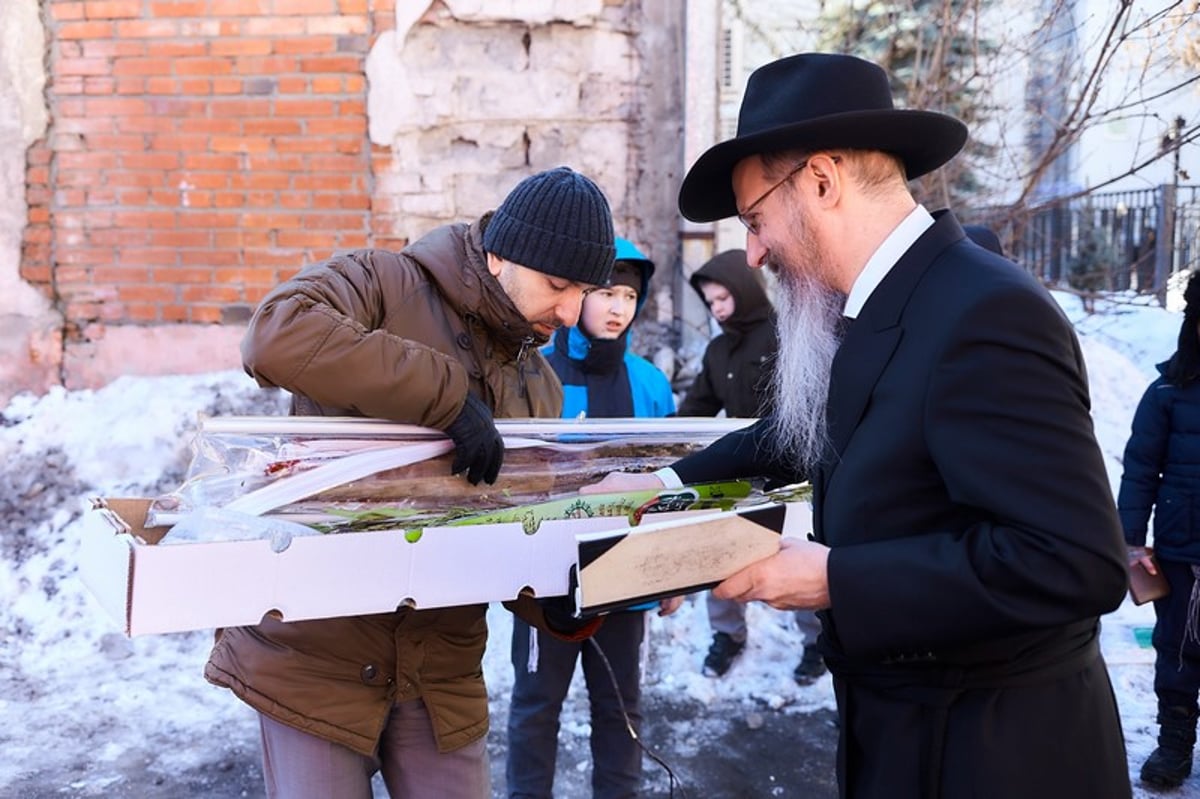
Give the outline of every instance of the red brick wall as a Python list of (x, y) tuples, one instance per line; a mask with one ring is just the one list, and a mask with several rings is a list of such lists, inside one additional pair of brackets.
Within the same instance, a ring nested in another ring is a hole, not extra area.
[(21, 275), (53, 297), (66, 315), (69, 335), (79, 335), (89, 325), (241, 322), (268, 289), (307, 262), (328, 256), (333, 250), (372, 245), (372, 159), (387, 159), (386, 151), (372, 153), (367, 137), (365, 58), (376, 35), (393, 27), (394, 0), (47, 0), (42, 4), (50, 41), (48, 91), (52, 120), (48, 137), (30, 150), (27, 173), (29, 212)]

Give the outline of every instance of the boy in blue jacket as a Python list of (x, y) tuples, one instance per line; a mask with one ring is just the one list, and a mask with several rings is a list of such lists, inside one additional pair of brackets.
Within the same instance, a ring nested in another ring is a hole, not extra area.
[[(637, 795), (641, 780), (641, 751), (626, 727), (625, 713), (635, 730), (640, 730), (640, 649), (645, 630), (644, 607), (609, 614), (593, 638), (596, 643), (555, 641), (522, 622), (513, 620), (512, 658), (515, 675), (508, 726), (507, 786), (510, 799), (551, 799), (555, 773), (561, 708), (580, 657), (590, 699), (593, 798), (620, 799)], [(668, 379), (652, 363), (628, 350), (628, 330), (644, 304), (654, 266), (630, 241), (616, 238), (616, 259), (610, 283), (585, 295), (579, 321), (576, 327), (560, 328), (543, 351), (564, 386), (563, 417), (663, 417), (676, 411)], [(612, 679), (602, 657), (606, 657), (612, 670)]]
[(542, 351), (562, 382), (564, 391), (563, 418), (574, 418), (583, 415), (596, 418), (663, 417), (675, 412), (674, 400), (667, 377), (651, 362), (629, 350), (628, 333), (633, 321), (644, 306), (654, 266), (629, 240), (616, 237), (616, 263), (609, 284), (591, 292), (585, 297), (578, 326), (559, 329)]

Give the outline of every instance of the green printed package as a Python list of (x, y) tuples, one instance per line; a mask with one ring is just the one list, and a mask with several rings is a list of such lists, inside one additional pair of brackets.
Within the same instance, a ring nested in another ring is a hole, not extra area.
[(753, 487), (747, 481), (733, 481), (686, 486), (676, 489), (664, 489), (604, 494), (580, 495), (539, 503), (477, 514), (452, 521), (450, 525), (520, 522), (528, 535), (534, 533), (542, 522), (546, 520), (625, 516), (633, 527), (639, 524), (643, 515), (664, 512), (710, 509), (715, 510), (729, 510), (736, 502), (749, 496)]
[[(636, 526), (646, 514), (695, 510), (728, 510), (752, 494), (752, 484), (747, 481), (731, 481), (687, 486), (680, 488), (586, 495), (577, 494), (543, 502), (465, 515), (453, 511), (437, 519), (422, 520), (422, 527), (431, 527), (506, 523), (519, 522), (527, 534), (535, 534), (542, 521), (599, 517), (627, 517), (631, 526)], [(362, 531), (394, 528), (413, 512), (408, 509), (375, 508), (360, 512), (330, 507), (329, 511), (345, 520), (325, 527), (329, 531)], [(421, 533), (418, 529), (405, 532), (408, 541), (419, 540)]]

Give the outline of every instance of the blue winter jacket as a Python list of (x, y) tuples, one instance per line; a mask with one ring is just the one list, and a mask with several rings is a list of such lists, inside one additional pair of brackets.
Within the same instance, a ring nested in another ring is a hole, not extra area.
[[(564, 395), (562, 418), (576, 418), (582, 413), (589, 417), (631, 416), (636, 417), (663, 417), (675, 412), (675, 402), (668, 379), (656, 366), (628, 349), (628, 328), (618, 340), (594, 342), (577, 327), (558, 329), (552, 341), (541, 350), (562, 382)], [(645, 303), (655, 265), (626, 239), (616, 238), (616, 260), (636, 264), (641, 270), (641, 286), (634, 315), (635, 321)], [(596, 413), (597, 405), (626, 408), (624, 413)], [(594, 357), (593, 347), (620, 348), (620, 354), (611, 350), (601, 358)], [(589, 399), (589, 384), (594, 395)]]
[[(558, 330), (554, 340), (542, 350), (563, 383), (563, 418), (576, 418), (582, 413), (590, 418), (588, 390), (583, 364), (593, 344), (577, 327)], [(628, 379), (627, 389), (631, 392), (633, 417), (663, 417), (675, 412), (674, 399), (669, 382), (664, 374), (648, 360), (629, 351), (627, 337), (623, 337), (624, 355), (622, 360)], [(561, 337), (566, 358), (557, 349)]]
[(1145, 545), (1150, 514), (1154, 510), (1153, 545), (1156, 553), (1165, 559), (1200, 564), (1200, 380), (1179, 387), (1165, 377), (1167, 362), (1158, 366), (1160, 376), (1146, 390), (1135, 412), (1131, 434), (1124, 452), (1124, 468), (1118, 496), (1118, 508), (1127, 545)]

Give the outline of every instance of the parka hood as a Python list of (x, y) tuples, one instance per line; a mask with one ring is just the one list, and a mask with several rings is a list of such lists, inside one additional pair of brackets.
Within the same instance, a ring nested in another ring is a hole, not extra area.
[(633, 243), (626, 239), (618, 237), (615, 239), (616, 245), (616, 262), (626, 262), (637, 266), (641, 273), (641, 284), (638, 294), (638, 298), (633, 319), (635, 320), (645, 304), (648, 296), (650, 281), (655, 271), (655, 264), (637, 248)]
[(689, 282), (701, 300), (706, 302), (700, 283), (707, 281), (715, 282), (727, 288), (734, 300), (735, 308), (730, 318), (720, 324), (725, 333), (742, 334), (773, 317), (773, 308), (767, 295), (764, 281), (759, 271), (748, 267), (745, 250), (728, 250), (715, 256), (698, 269), (690, 278)]

